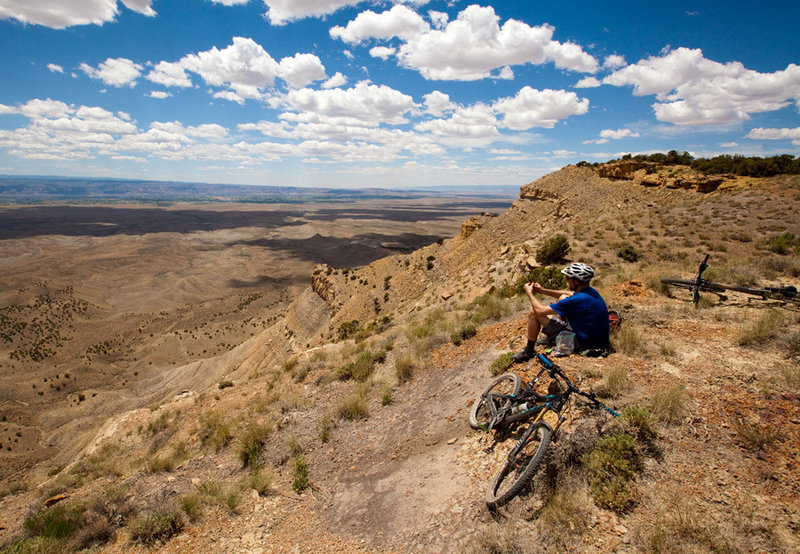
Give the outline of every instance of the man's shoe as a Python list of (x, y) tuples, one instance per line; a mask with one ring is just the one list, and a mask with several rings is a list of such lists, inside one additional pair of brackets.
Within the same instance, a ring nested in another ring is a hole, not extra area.
[(520, 363), (525, 362), (529, 360), (534, 357), (535, 353), (530, 351), (526, 348), (518, 352), (512, 356), (512, 360), (516, 363)]

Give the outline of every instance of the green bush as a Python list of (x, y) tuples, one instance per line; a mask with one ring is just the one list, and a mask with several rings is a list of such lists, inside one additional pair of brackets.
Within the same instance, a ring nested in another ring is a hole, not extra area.
[(513, 358), (513, 353), (509, 352), (501, 355), (493, 361), (490, 367), (490, 371), (494, 376), (499, 375), (505, 372), (514, 363)]
[(338, 328), (337, 335), (339, 340), (344, 340), (351, 337), (358, 331), (359, 325), (358, 320), (354, 320), (342, 323)]
[(234, 385), (233, 381), (229, 380), (222, 380), (218, 383), (218, 387), (221, 391), (222, 390), (226, 388), (233, 387)]
[(253, 423), (249, 425), (242, 433), (240, 437), (240, 446), (238, 452), (239, 459), (242, 461), (244, 467), (248, 467), (252, 469), (256, 469), (260, 466), (259, 457), (266, 438), (272, 429), (269, 425)]
[(308, 488), (310, 484), (309, 479), (309, 466), (302, 455), (295, 458), (294, 465), (292, 488), (296, 492), (300, 492)]
[(81, 522), (85, 510), (83, 506), (79, 504), (71, 503), (69, 504), (59, 504), (49, 508), (46, 508), (32, 515), (25, 520), (23, 525), (27, 532), (32, 535), (53, 539), (64, 539), (70, 537), (76, 530)]
[(470, 323), (463, 326), (459, 329), (455, 331), (451, 334), (451, 342), (456, 346), (460, 345), (463, 341), (468, 339), (476, 335), (477, 330), (474, 324)]
[(165, 541), (181, 532), (184, 526), (184, 520), (179, 510), (174, 508), (161, 508), (137, 518), (131, 525), (131, 539), (135, 542), (147, 545), (151, 545)]
[(370, 351), (366, 350), (359, 353), (355, 360), (343, 367), (339, 371), (339, 378), (343, 380), (352, 379), (361, 382), (365, 381), (373, 372), (375, 363), (385, 360), (385, 352), (381, 351), (374, 354)]
[(641, 461), (635, 438), (627, 433), (620, 433), (607, 436), (600, 440), (594, 449), (581, 459), (589, 474), (590, 488), (596, 503), (599, 507), (609, 509), (619, 513), (626, 512), (634, 505), (634, 494), (632, 486), (632, 482), (636, 474), (641, 468)]
[(618, 246), (616, 252), (618, 257), (628, 262), (634, 262), (638, 261), (641, 257), (641, 253), (632, 245), (627, 243), (623, 243)]
[(535, 255), (537, 263), (544, 265), (553, 265), (563, 260), (569, 252), (570, 246), (567, 237), (563, 235), (557, 235), (547, 240), (537, 251)]
[(790, 253), (792, 249), (798, 245), (797, 239), (793, 233), (787, 231), (778, 235), (773, 235), (766, 239), (766, 244), (768, 249), (773, 252), (781, 255), (785, 255)]

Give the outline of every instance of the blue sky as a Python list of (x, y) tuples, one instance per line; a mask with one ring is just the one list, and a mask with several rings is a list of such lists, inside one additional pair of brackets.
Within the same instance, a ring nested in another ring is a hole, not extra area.
[(698, 157), (732, 153), (762, 156), (800, 151), (800, 5), (796, 2), (590, 2), (386, 0), (0, 0), (0, 174), (131, 178), (285, 186), (390, 187), (453, 185), (521, 185), (569, 163), (602, 161), (625, 154), (685, 149)]

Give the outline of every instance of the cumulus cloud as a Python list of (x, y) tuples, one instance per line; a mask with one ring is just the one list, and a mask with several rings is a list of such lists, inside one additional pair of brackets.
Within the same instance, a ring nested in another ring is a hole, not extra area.
[(306, 54), (296, 54), (295, 56), (283, 58), (279, 63), (277, 75), (281, 78), (286, 81), (289, 86), (295, 88), (302, 88), (314, 81), (324, 79), (327, 77), (325, 69), (320, 60), (316, 55), (304, 53)]
[(791, 63), (785, 70), (766, 74), (747, 69), (739, 62), (720, 63), (704, 58), (701, 49), (678, 48), (656, 57), (651, 57), (618, 70), (605, 78), (602, 83), (618, 86), (633, 86), (633, 94), (637, 96), (655, 95), (657, 102), (652, 105), (658, 120), (680, 125), (712, 125), (738, 123), (750, 119), (750, 114), (780, 110), (794, 101), (800, 104), (800, 66)]
[(459, 107), (446, 119), (435, 119), (418, 123), (413, 127), (418, 131), (430, 133), (442, 139), (444, 143), (452, 146), (471, 147), (485, 147), (501, 137), (497, 118), (490, 106), (483, 104), (477, 104), (469, 107)]
[(793, 145), (800, 146), (800, 127), (795, 128), (753, 128), (745, 137), (756, 140), (791, 140)]
[[(62, 29), (70, 26), (92, 24), (101, 25), (106, 22), (112, 21), (119, 12), (117, 0), (37, 0), (33, 2), (26, 0), (4, 0), (0, 5), (0, 19), (15, 19), (23, 23), (36, 24), (56, 29)], [(151, 8), (152, 0), (121, 0), (127, 8), (148, 16), (153, 16), (157, 13)]]
[(51, 63), (47, 63), (47, 67), (51, 72), (64, 74), (64, 72), (63, 67), (57, 64)]
[(341, 72), (336, 72), (332, 77), (325, 81), (321, 86), (326, 89), (337, 88), (342, 86), (347, 83), (347, 79)]
[(436, 90), (428, 94), (424, 95), (424, 103), (426, 107), (426, 112), (435, 116), (439, 117), (445, 112), (454, 110), (456, 106), (450, 99), (449, 95)]
[(395, 54), (396, 50), (393, 48), (381, 46), (377, 46), (370, 49), (369, 52), (370, 56), (378, 58), (385, 60), (389, 57)]
[(263, 0), (268, 8), (266, 15), (269, 21), (274, 25), (282, 25), (290, 21), (311, 17), (317, 17), (333, 13), (341, 8), (358, 4), (362, 0)]
[(210, 0), (213, 2), (211, 3), (216, 3), (221, 4), (225, 6), (229, 6), (240, 5), (245, 4), (249, 2), (249, 0)]
[(415, 108), (412, 97), (384, 85), (378, 86), (363, 80), (350, 89), (311, 90), (307, 88), (289, 91), (285, 100), (289, 110), (300, 114), (304, 117), (325, 116), (323, 117), (348, 118), (375, 126), (381, 123), (399, 125), (407, 122), (406, 114)]
[(619, 55), (610, 55), (606, 57), (603, 63), (603, 68), (608, 69), (617, 69), (624, 66), (628, 64), (623, 56)]
[(616, 140), (626, 138), (640, 137), (639, 133), (631, 131), (630, 129), (623, 128), (618, 130), (608, 129), (602, 130), (600, 133), (600, 139), (589, 140), (583, 141), (583, 144), (603, 144), (607, 143), (611, 140)]
[(163, 99), (173, 96), (172, 95), (172, 94), (168, 92), (164, 91), (152, 91), (147, 95), (152, 98)]
[(330, 36), (351, 44), (357, 44), (368, 39), (389, 39), (395, 37), (409, 40), (430, 30), (429, 24), (418, 14), (412, 10), (402, 5), (397, 5), (387, 11), (377, 13), (370, 10), (361, 13), (353, 20), (348, 23), (346, 27), (336, 26), (330, 30)]
[(178, 63), (173, 63), (161, 61), (147, 74), (146, 79), (159, 84), (170, 87), (174, 86), (181, 87), (191, 87), (192, 83), (182, 66)]
[(90, 77), (90, 78), (100, 80), (107, 85), (118, 87), (127, 86), (134, 87), (136, 84), (136, 80), (141, 74), (143, 66), (132, 61), (126, 58), (109, 58), (100, 64), (96, 69), (85, 63), (80, 63), (80, 69)]
[(162, 61), (155, 65), (146, 78), (154, 82), (167, 86), (190, 87), (192, 83), (186, 72), (196, 73), (211, 87), (222, 87), (226, 89), (212, 91), (213, 97), (236, 102), (242, 104), (248, 99), (266, 99), (265, 89), (275, 85), (276, 78), (280, 78), (291, 88), (302, 88), (315, 81), (327, 78), (325, 69), (319, 58), (314, 54), (300, 53), (277, 61), (260, 45), (250, 38), (234, 37), (230, 45), (222, 49), (215, 47), (208, 50), (186, 55), (177, 62)]
[(582, 79), (577, 82), (574, 86), (576, 88), (593, 88), (600, 87), (602, 84), (598, 79), (592, 76), (590, 76)]
[(553, 128), (558, 121), (573, 115), (581, 115), (587, 113), (589, 106), (589, 101), (578, 97), (575, 93), (570, 91), (545, 89), (540, 91), (525, 85), (514, 97), (504, 98), (499, 100), (493, 104), (493, 110), (503, 117), (503, 126), (513, 130), (526, 130), (534, 127)]
[(397, 6), (379, 14), (369, 11), (362, 13), (344, 27), (333, 27), (331, 36), (355, 45), (370, 39), (380, 40), (399, 39), (403, 42), (397, 49), (396, 56), (401, 66), (418, 71), (428, 80), (475, 80), (492, 77), (509, 78), (511, 65), (554, 63), (559, 68), (575, 71), (594, 73), (598, 67), (597, 61), (574, 43), (563, 43), (553, 40), (554, 27), (547, 25), (533, 27), (511, 18), (501, 26), (493, 8), (470, 5), (451, 21), (438, 12), (432, 12), (432, 26), (411, 10), (403, 6)]

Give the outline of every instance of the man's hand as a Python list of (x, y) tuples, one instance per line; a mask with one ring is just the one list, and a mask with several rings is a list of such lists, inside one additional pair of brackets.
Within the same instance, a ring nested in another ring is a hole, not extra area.
[(537, 282), (528, 282), (524, 287), (526, 292), (531, 294), (535, 292), (536, 293), (542, 292), (543, 289), (541, 285)]

